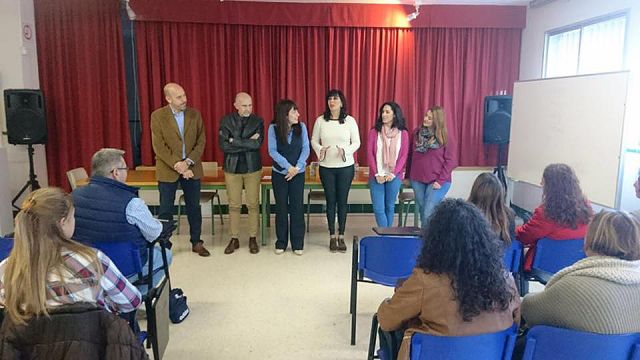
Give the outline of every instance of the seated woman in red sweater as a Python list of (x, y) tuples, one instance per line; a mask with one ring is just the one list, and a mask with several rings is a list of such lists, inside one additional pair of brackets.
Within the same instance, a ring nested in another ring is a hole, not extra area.
[(571, 167), (565, 164), (551, 164), (545, 168), (542, 179), (543, 193), (542, 204), (536, 208), (532, 217), (528, 222), (516, 229), (516, 237), (524, 246), (530, 248), (525, 256), (524, 271), (530, 271), (535, 253), (535, 246), (537, 241), (542, 238), (547, 238), (555, 240), (563, 240), (585, 238), (588, 224), (593, 214), (590, 204), (580, 188), (579, 181)]

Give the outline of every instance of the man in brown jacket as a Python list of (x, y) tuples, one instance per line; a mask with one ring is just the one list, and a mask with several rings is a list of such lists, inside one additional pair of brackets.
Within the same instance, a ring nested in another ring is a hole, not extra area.
[(176, 83), (167, 83), (164, 88), (164, 94), (168, 105), (154, 111), (151, 116), (152, 143), (156, 158), (156, 174), (160, 196), (159, 218), (173, 221), (173, 208), (177, 188), (179, 183), (184, 193), (187, 216), (190, 228), (190, 240), (192, 244), (192, 251), (201, 256), (211, 255), (200, 240), (202, 219), (200, 204), (200, 179), (203, 175), (201, 159), (205, 144), (205, 136), (202, 118), (198, 110), (187, 106), (187, 99), (184, 89)]

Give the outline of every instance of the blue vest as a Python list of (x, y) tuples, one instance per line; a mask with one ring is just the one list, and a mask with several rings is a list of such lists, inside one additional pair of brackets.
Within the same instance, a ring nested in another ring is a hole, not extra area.
[[(282, 143), (278, 141), (276, 135), (277, 147), (277, 152), (283, 156), (292, 166), (296, 166), (298, 160), (302, 151), (302, 131), (298, 136), (293, 132), (291, 143)], [(281, 171), (285, 171), (289, 169), (284, 169), (280, 166), (274, 161), (273, 166), (276, 170)], [(275, 127), (275, 128), (277, 132), (277, 127)]]
[(138, 197), (138, 189), (105, 177), (92, 176), (88, 185), (76, 188), (72, 193), (75, 209), (75, 217), (76, 225), (73, 239), (87, 245), (98, 242), (113, 242), (128, 239), (138, 245), (143, 266), (146, 262), (148, 257), (147, 248), (148, 243), (137, 226), (127, 223), (126, 208), (131, 199)]

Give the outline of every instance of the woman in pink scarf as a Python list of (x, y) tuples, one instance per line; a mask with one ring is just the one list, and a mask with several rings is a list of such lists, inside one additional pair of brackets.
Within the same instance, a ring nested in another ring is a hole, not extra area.
[(369, 169), (369, 186), (376, 222), (379, 227), (388, 227), (393, 226), (395, 204), (402, 181), (409, 148), (409, 138), (400, 106), (394, 102), (386, 102), (380, 107), (378, 116), (374, 127), (369, 131), (367, 154)]

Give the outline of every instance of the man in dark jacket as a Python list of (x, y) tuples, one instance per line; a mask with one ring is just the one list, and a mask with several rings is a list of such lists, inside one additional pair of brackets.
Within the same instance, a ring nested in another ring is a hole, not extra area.
[(241, 92), (236, 95), (234, 105), (237, 111), (224, 116), (221, 121), (219, 132), (219, 142), (224, 155), (224, 167), (225, 181), (229, 204), (230, 222), (230, 241), (224, 252), (229, 255), (239, 248), (240, 213), (242, 204), (242, 189), (245, 189), (249, 220), (249, 245), (250, 253), (255, 254), (260, 251), (256, 240), (259, 224), (259, 206), (260, 182), (262, 174), (262, 165), (259, 150), (264, 138), (264, 129), (263, 120), (252, 112), (252, 99), (249, 94)]
[[(155, 219), (142, 199), (138, 197), (138, 188), (130, 186), (125, 183), (127, 175), (127, 166), (123, 157), (124, 151), (118, 149), (104, 148), (95, 153), (92, 158), (92, 175), (88, 185), (77, 187), (72, 193), (75, 209), (76, 228), (73, 236), (75, 240), (90, 246), (94, 243), (101, 242), (116, 242), (127, 239), (135, 243), (139, 249), (144, 277), (148, 272), (148, 242), (152, 242), (158, 238), (163, 229), (161, 222)], [(164, 271), (158, 271), (163, 265), (162, 249), (156, 245), (153, 254), (153, 263), (154, 267), (153, 284), (158, 284), (164, 275)], [(137, 280), (138, 274), (123, 274), (133, 281)], [(168, 263), (171, 263), (172, 256), (170, 251), (166, 250)], [(140, 289), (145, 293), (146, 287)]]

